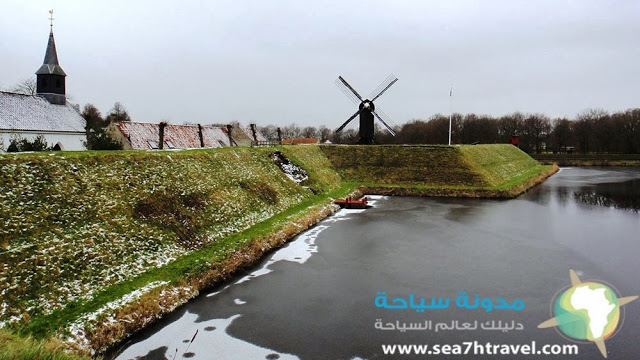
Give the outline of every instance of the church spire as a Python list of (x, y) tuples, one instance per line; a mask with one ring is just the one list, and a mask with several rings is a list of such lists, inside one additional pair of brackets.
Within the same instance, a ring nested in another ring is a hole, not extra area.
[(53, 31), (53, 10), (50, 10), (50, 26), (51, 28), (43, 64), (36, 72), (37, 78), (37, 94), (43, 96), (52, 103), (57, 104), (66, 104), (65, 89), (65, 80), (66, 74), (59, 64)]

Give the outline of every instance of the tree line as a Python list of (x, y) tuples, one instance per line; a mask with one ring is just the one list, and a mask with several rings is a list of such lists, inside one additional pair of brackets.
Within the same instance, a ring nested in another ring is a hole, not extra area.
[[(453, 113), (452, 118), (452, 144), (501, 143), (509, 143), (513, 136), (518, 136), (520, 148), (529, 153), (551, 152), (558, 153), (569, 152), (592, 153), (622, 153), (635, 154), (640, 153), (640, 107), (610, 114), (602, 109), (589, 109), (577, 115), (574, 119), (562, 118), (552, 119), (545, 115), (538, 113), (528, 114), (517, 112), (499, 117), (484, 115)], [(426, 120), (417, 119), (394, 127), (395, 137), (376, 123), (376, 144), (447, 144), (449, 133), (449, 116), (437, 114)], [(283, 138), (308, 137), (317, 137), (321, 142), (330, 141), (334, 143), (349, 144), (358, 142), (358, 130), (352, 128), (337, 134), (324, 126), (317, 128), (312, 126), (302, 127), (292, 124), (279, 129)], [(277, 128), (274, 124), (258, 128), (268, 139), (274, 141), (278, 140)]]
[[(619, 153), (636, 154), (640, 153), (640, 107), (619, 112), (609, 113), (601, 109), (588, 109), (572, 118), (551, 118), (543, 114), (535, 113), (528, 114), (517, 112), (499, 117), (485, 115), (452, 113), (452, 144), (498, 143), (507, 143), (516, 135), (519, 140), (519, 147), (529, 153), (553, 152), (558, 153), (570, 152), (589, 153)], [(393, 136), (376, 121), (375, 141), (379, 144), (447, 144), (449, 135), (449, 115), (436, 114), (425, 120), (417, 119), (392, 127), (397, 135)], [(121, 149), (123, 145), (107, 136), (105, 129), (112, 122), (131, 121), (131, 118), (122, 104), (117, 101), (104, 118), (94, 104), (86, 104), (80, 113), (87, 122), (87, 148), (95, 150)], [(357, 142), (359, 138), (357, 128), (352, 127), (337, 133), (323, 125), (318, 127), (312, 126), (301, 127), (295, 124), (280, 127), (275, 125), (259, 126), (260, 132), (270, 141), (302, 137), (309, 138), (316, 138), (322, 143), (352, 144)], [(38, 149), (43, 145), (41, 139), (30, 143), (24, 139), (16, 138), (8, 145), (7, 150), (16, 151)], [(36, 84), (35, 79), (26, 79), (13, 86), (12, 91), (25, 94), (35, 94)], [(6, 144), (0, 144), (0, 151), (4, 148)]]

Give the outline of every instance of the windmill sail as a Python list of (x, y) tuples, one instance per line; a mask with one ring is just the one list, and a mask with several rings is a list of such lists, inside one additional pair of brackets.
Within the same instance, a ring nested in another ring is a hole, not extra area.
[(353, 102), (359, 104), (358, 110), (339, 127), (335, 131), (340, 133), (355, 117), (360, 116), (359, 127), (359, 134), (360, 138), (358, 142), (361, 144), (373, 144), (375, 132), (374, 122), (376, 117), (394, 137), (396, 134), (392, 127), (388, 124), (392, 122), (382, 111), (376, 112), (374, 101), (381, 97), (398, 79), (392, 73), (370, 94), (369, 98), (363, 99), (361, 95), (340, 75), (335, 82), (338, 87)]

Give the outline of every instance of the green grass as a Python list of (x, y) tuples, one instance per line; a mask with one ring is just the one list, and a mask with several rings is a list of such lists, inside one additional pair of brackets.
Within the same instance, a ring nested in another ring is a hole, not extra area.
[(50, 341), (36, 340), (30, 337), (20, 337), (4, 330), (0, 329), (0, 360), (32, 360), (36, 359), (43, 360), (89, 360), (89, 357), (68, 353), (64, 351), (62, 346), (54, 341)]
[[(411, 146), (323, 146), (322, 149), (338, 172), (345, 180), (370, 189), (375, 188), (415, 189), (417, 194), (455, 196), (463, 191), (480, 190), (484, 196), (491, 196), (490, 191), (503, 192), (520, 187), (544, 172), (549, 171), (550, 167), (541, 165), (516, 147), (499, 143), (498, 145), (442, 146), (417, 145)], [(430, 192), (425, 190), (439, 190)]]

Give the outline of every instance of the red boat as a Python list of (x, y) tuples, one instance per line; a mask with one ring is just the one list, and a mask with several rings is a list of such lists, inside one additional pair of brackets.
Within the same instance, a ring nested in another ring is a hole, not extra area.
[(367, 197), (365, 197), (360, 200), (354, 199), (350, 196), (344, 199), (335, 199), (333, 203), (338, 205), (342, 208), (355, 209), (364, 209), (370, 207), (370, 205), (368, 205), (368, 201)]

